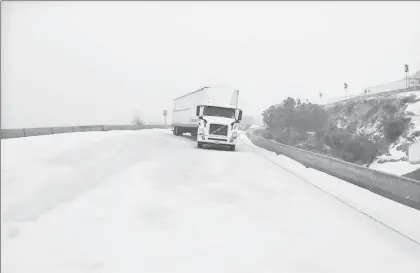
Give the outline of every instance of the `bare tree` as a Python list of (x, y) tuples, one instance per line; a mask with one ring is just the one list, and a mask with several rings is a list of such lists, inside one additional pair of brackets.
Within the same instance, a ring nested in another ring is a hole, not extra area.
[(144, 125), (144, 121), (137, 115), (133, 117), (132, 123), (135, 125)]

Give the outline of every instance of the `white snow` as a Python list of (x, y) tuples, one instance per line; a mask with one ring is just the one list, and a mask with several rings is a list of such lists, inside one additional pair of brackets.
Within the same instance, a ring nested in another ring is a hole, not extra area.
[[(389, 148), (389, 154), (384, 154), (378, 157), (369, 167), (370, 168), (381, 171), (398, 175), (403, 175), (412, 172), (420, 167), (418, 164), (412, 164), (407, 161), (407, 154), (403, 151), (398, 151), (397, 146), (401, 143), (397, 142)], [(404, 112), (411, 112), (415, 115), (411, 117), (411, 123), (412, 127), (409, 131), (419, 130), (420, 126), (420, 101), (413, 103), (407, 103), (408, 105)], [(397, 94), (393, 95), (400, 98), (407, 97), (414, 95), (419, 99), (420, 91), (410, 92)], [(393, 160), (388, 162), (381, 163), (377, 162), (382, 160)]]
[(399, 98), (413, 96), (411, 95), (416, 95), (418, 97), (420, 93), (420, 91), (419, 90), (415, 91), (403, 92), (390, 95), (390, 96), (394, 96)]
[[(397, 150), (397, 147), (396, 146), (389, 148), (388, 153), (389, 151), (389, 154), (385, 154), (378, 156), (374, 163), (376, 163), (380, 165), (383, 163), (377, 163), (378, 160), (401, 160), (405, 157), (407, 157), (406, 153), (405, 152), (401, 150)], [(391, 163), (400, 163), (395, 161)], [(391, 172), (392, 170), (388, 171)], [(372, 163), (371, 167), (373, 165)]]
[[(308, 183), (320, 188), (335, 197), (341, 200), (381, 222), (400, 232), (406, 236), (420, 243), (420, 212), (416, 210), (388, 199), (335, 177), (311, 168), (307, 168), (298, 162), (282, 155), (278, 155), (267, 150), (259, 149), (258, 152), (273, 161), (280, 165), (280, 166), (306, 180)], [(245, 140), (249, 146), (253, 146), (257, 148), (249, 140)]]
[(404, 175), (414, 171), (419, 168), (420, 168), (420, 165), (416, 164), (411, 164), (410, 162), (406, 161), (399, 161), (395, 162), (389, 162), (381, 163), (375, 162), (370, 165), (369, 168), (376, 170), (394, 174), (399, 175)]
[[(236, 152), (196, 148), (196, 143), (188, 137), (176, 137), (168, 130), (129, 131), (71, 134), (2, 140), (2, 188), (1, 197), (2, 222), (1, 237), (2, 273), (93, 272), (242, 272), (420, 272), (420, 246), (331, 197), (299, 178), (296, 173), (351, 203), (356, 207), (374, 215), (413, 239), (419, 240), (420, 212), (396, 203), (310, 169), (306, 169), (298, 163), (285, 157), (277, 157), (254, 146), (243, 136)], [(266, 159), (261, 154), (272, 157), (284, 167), (279, 167)]]

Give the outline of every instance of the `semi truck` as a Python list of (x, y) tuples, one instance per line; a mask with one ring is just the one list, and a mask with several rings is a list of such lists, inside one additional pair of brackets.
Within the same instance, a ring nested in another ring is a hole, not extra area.
[(179, 136), (185, 133), (189, 133), (193, 136), (197, 136), (197, 147), (202, 149), (204, 145), (223, 145), (229, 147), (230, 151), (234, 151), (237, 143), (238, 133), (237, 125), (242, 118), (242, 110), (238, 109), (238, 99), (239, 91), (213, 87), (204, 87), (197, 90), (174, 99), (172, 118), (172, 129), (174, 135)]

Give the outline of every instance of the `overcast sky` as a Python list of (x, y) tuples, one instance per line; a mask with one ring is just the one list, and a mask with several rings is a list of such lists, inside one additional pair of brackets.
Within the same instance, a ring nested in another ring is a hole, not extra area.
[(7, 128), (99, 124), (128, 124), (136, 113), (149, 123), (163, 122), (162, 109), (172, 109), (172, 99), (206, 85), (223, 84), (240, 90), (240, 103), (245, 115), (259, 115), (262, 110), (290, 96), (319, 102), (318, 93), (322, 92), (325, 98), (343, 95), (343, 83), (347, 81), (350, 94), (362, 91), (366, 87), (401, 79), (404, 75), (404, 63), (410, 64), (412, 73), (420, 69), (420, 2), (170, 2), (22, 2), (2, 2), (1, 21), (1, 63), (2, 67), (1, 90), (1, 116), (2, 128)]

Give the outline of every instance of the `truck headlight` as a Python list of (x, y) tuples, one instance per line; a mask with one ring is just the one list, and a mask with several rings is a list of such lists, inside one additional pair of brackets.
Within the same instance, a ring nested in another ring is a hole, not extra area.
[(232, 134), (232, 138), (237, 138), (237, 131), (234, 131)]

